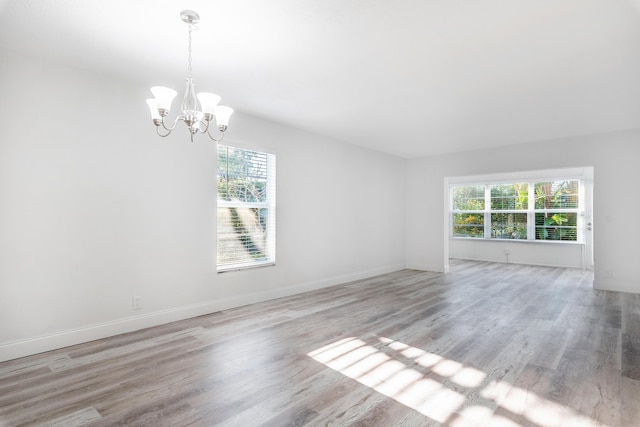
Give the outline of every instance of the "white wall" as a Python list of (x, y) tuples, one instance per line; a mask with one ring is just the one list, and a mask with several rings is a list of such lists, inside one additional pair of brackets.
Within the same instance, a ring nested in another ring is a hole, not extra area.
[[(0, 50), (0, 298), (0, 361), (148, 326), (404, 268), (404, 160), (355, 147), (239, 114), (233, 116), (227, 142), (277, 153), (277, 266), (217, 275), (215, 264), (215, 145), (204, 140), (189, 144), (187, 130), (179, 129), (167, 139), (157, 138), (144, 101), (150, 85), (127, 82)], [(132, 295), (143, 296), (144, 309), (132, 311)]]
[(448, 270), (449, 241), (445, 218), (446, 195), (444, 189), (444, 177), (587, 166), (594, 166), (594, 189), (593, 193), (595, 288), (640, 293), (640, 270), (637, 263), (640, 258), (640, 228), (634, 225), (634, 212), (640, 212), (640, 197), (636, 197), (637, 184), (640, 180), (640, 129), (622, 132), (576, 137), (516, 145), (499, 149), (483, 150), (411, 160), (407, 164), (407, 208), (406, 255), (407, 265), (414, 268), (442, 271)]
[[(492, 262), (550, 266), (573, 268), (586, 268), (586, 263), (582, 263), (585, 257), (583, 244), (577, 244), (553, 242), (533, 242), (505, 239), (461, 239), (451, 238), (449, 242), (449, 257), (452, 258)], [(506, 249), (509, 253), (505, 254)]]

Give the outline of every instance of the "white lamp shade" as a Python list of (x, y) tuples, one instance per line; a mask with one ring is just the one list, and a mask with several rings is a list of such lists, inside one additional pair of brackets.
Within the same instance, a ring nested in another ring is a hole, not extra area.
[(225, 106), (217, 106), (214, 113), (216, 118), (216, 122), (218, 126), (228, 126), (229, 119), (233, 112), (232, 108)]
[(155, 99), (147, 99), (146, 102), (149, 107), (151, 114), (152, 120), (161, 119), (161, 117), (158, 111), (157, 104)]
[(214, 114), (216, 107), (220, 101), (221, 97), (213, 93), (203, 92), (197, 93), (197, 98), (199, 99), (202, 112), (207, 113)]
[(170, 111), (171, 105), (174, 98), (176, 97), (177, 93), (175, 90), (166, 87), (156, 86), (151, 88), (151, 91), (154, 96), (156, 101), (156, 105), (158, 109), (162, 109)]

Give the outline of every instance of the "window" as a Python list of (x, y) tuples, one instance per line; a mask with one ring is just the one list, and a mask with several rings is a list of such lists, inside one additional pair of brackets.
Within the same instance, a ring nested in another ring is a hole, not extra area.
[(534, 187), (535, 195), (535, 236), (536, 240), (558, 240), (577, 241), (577, 226), (579, 203), (579, 183), (576, 179), (569, 181), (559, 181), (537, 182)]
[(221, 271), (275, 264), (275, 155), (228, 146), (219, 145), (217, 167), (217, 269)]
[(484, 186), (461, 186), (452, 188), (453, 212), (453, 237), (476, 237), (480, 238), (484, 237), (484, 220), (485, 198), (485, 190)]
[(557, 179), (551, 180), (489, 184), (455, 185), (450, 187), (451, 207), (451, 237), (559, 241), (567, 241), (580, 242), (582, 237), (579, 228), (581, 208), (580, 201), (580, 179)]
[(511, 184), (489, 185), (490, 199), (490, 219), (491, 237), (505, 239), (527, 239), (528, 183), (515, 183)]

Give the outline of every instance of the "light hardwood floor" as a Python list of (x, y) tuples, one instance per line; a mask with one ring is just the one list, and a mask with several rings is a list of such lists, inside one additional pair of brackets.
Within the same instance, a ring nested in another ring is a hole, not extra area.
[(432, 425), (455, 426), (640, 426), (640, 295), (591, 290), (592, 274), (578, 270), (452, 260), (452, 273), (442, 274), (407, 270), (105, 339), (0, 364), (0, 427), (35, 425), (76, 426), (308, 426), (421, 426)]

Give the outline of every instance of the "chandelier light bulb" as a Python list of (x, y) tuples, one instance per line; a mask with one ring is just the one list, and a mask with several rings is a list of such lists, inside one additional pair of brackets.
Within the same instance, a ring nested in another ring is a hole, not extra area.
[[(230, 117), (233, 112), (232, 108), (218, 105), (221, 99), (218, 95), (207, 92), (201, 92), (196, 95), (194, 82), (192, 77), (191, 36), (192, 30), (197, 29), (196, 25), (200, 18), (196, 12), (189, 10), (185, 10), (180, 13), (181, 18), (189, 27), (188, 50), (188, 75), (186, 79), (186, 87), (181, 106), (181, 113), (169, 127), (165, 123), (165, 117), (169, 114), (173, 100), (177, 96), (177, 92), (171, 88), (160, 86), (155, 86), (150, 89), (155, 98), (146, 101), (149, 107), (154, 125), (159, 136), (166, 137), (172, 132), (178, 121), (183, 121), (189, 130), (191, 142), (194, 142), (194, 134), (205, 133), (214, 141), (220, 141), (227, 129)], [(217, 139), (210, 132), (210, 123), (214, 118), (220, 135)]]
[(160, 122), (162, 118), (158, 110), (157, 103), (156, 99), (151, 98), (153, 99), (147, 99), (146, 102), (149, 107), (151, 114), (152, 119), (154, 123), (158, 123)]
[(214, 113), (219, 130), (223, 132), (227, 129), (230, 117), (233, 113), (233, 109), (229, 107), (225, 106), (217, 106)]
[[(157, 86), (151, 88), (151, 91), (155, 98), (156, 104), (161, 116), (167, 115), (170, 111), (173, 100), (177, 95), (176, 91), (170, 88)], [(167, 113), (162, 114), (163, 109)]]
[(208, 114), (213, 115), (216, 107), (220, 101), (221, 97), (213, 93), (205, 92), (201, 92), (197, 94), (197, 96), (200, 102), (201, 110), (204, 114)]

